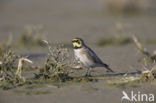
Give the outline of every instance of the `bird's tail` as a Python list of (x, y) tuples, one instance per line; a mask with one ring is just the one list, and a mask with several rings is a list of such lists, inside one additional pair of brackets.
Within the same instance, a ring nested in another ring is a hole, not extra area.
[(107, 72), (115, 72), (108, 66), (110, 65), (108, 65), (104, 63), (103, 62), (103, 66), (107, 69)]

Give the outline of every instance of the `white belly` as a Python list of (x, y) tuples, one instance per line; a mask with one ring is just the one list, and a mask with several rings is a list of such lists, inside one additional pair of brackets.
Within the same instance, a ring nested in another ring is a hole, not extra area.
[(80, 52), (81, 49), (76, 49), (75, 51), (74, 49), (76, 59), (80, 61), (83, 65), (87, 67), (91, 67), (94, 66), (94, 63), (90, 60), (88, 58), (85, 54), (81, 54), (81, 50)]

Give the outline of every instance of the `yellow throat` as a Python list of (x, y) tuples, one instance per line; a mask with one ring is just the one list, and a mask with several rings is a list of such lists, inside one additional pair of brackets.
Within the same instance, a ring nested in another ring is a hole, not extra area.
[(83, 40), (79, 39), (76, 38), (72, 40), (73, 45), (74, 47), (78, 47), (78, 48), (82, 46), (82, 41)]

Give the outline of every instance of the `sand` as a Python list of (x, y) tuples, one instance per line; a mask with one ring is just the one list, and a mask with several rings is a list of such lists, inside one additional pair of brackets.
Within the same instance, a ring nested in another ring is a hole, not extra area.
[[(16, 42), (21, 33), (26, 25), (44, 25), (45, 29), (47, 40), (53, 43), (60, 42), (70, 44), (72, 38), (76, 37), (80, 37), (84, 39), (87, 44), (92, 48), (105, 63), (109, 64), (112, 69), (117, 73), (130, 72), (134, 72), (137, 70), (142, 70), (143, 66), (143, 63), (139, 63), (138, 60), (142, 55), (137, 53), (137, 50), (134, 44), (127, 45), (121, 46), (112, 46), (100, 47), (94, 44), (100, 37), (116, 36), (118, 35), (116, 31), (116, 24), (120, 22), (123, 26), (122, 34), (128, 36), (135, 35), (143, 40), (149, 40), (156, 37), (156, 23), (155, 14), (149, 15), (148, 14), (136, 16), (116, 16), (108, 15), (104, 13), (101, 6), (98, 1), (92, 0), (31, 0), (18, 0), (10, 1), (6, 0), (1, 2), (2, 5), (0, 9), (0, 41), (6, 41), (10, 33), (14, 34), (13, 35), (14, 42)], [(151, 93), (156, 95), (156, 82), (150, 83), (146, 83), (138, 87), (134, 88), (131, 87), (123, 89), (107, 85), (106, 80), (102, 80), (94, 83), (84, 83), (67, 85), (60, 88), (52, 87), (42, 88), (51, 92), (50, 94), (32, 95), (28, 95), (14, 92), (14, 90), (0, 91), (0, 103), (121, 103), (122, 93), (123, 90), (129, 93), (132, 91), (136, 92), (147, 93)], [(27, 49), (21, 50), (15, 50), (22, 55), (39, 54), (43, 54), (40, 56), (35, 56), (31, 58), (34, 61), (35, 65), (44, 64), (45, 59), (47, 54), (47, 50), (42, 48), (38, 49), (39, 50), (34, 49), (30, 50), (26, 48)], [(155, 49), (155, 44), (151, 44), (149, 45), (145, 45), (151, 53)], [(95, 71), (103, 74), (107, 74), (103, 68), (96, 68)], [(71, 54), (73, 55), (72, 49)], [(125, 103), (128, 101), (124, 101)]]

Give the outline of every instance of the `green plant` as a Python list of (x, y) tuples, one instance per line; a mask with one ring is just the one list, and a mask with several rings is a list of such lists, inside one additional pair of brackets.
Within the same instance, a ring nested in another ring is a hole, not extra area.
[(50, 45), (47, 41), (43, 41), (48, 45), (49, 51), (49, 55), (46, 61), (44, 69), (41, 69), (39, 72), (39, 74), (35, 74), (35, 78), (40, 78), (41, 80), (41, 78), (45, 80), (48, 79), (53, 80), (51, 81), (56, 81), (63, 82), (68, 81), (74, 78), (70, 76), (69, 75), (71, 71), (70, 71), (67, 69), (68, 65), (69, 57), (69, 53), (67, 48), (63, 48), (65, 47), (61, 44), (56, 45), (54, 46), (50, 46)]
[(46, 41), (44, 41), (47, 45), (49, 49), (49, 55), (46, 61), (44, 69), (40, 69), (39, 73), (34, 75), (36, 79), (45, 80), (50, 80), (56, 82), (62, 83), (67, 82), (89, 82), (94, 80), (93, 78), (89, 78), (80, 76), (81, 77), (75, 77), (72, 75), (71, 75), (73, 72), (73, 70), (71, 70), (69, 64), (71, 64), (71, 61), (69, 51), (68, 49), (63, 46), (65, 45), (59, 44), (52, 46)]
[(1, 74), (3, 72), (13, 71), (13, 70), (15, 66), (15, 61), (17, 60), (17, 56), (10, 50), (7, 51), (2, 53), (2, 55), (0, 57), (1, 64), (0, 65), (0, 70)]
[[(0, 89), (4, 89), (4, 90), (13, 88), (19, 86), (23, 85), (25, 82), (25, 78), (21, 76), (21, 71), (23, 63), (23, 62), (27, 60), (28, 62), (28, 59), (24, 58), (20, 58), (14, 54), (11, 50), (7, 50), (9, 51), (4, 52), (2, 56), (0, 58), (1, 63), (0, 66)], [(16, 66), (16, 60), (19, 59), (18, 69), (17, 70), (15, 74)]]

